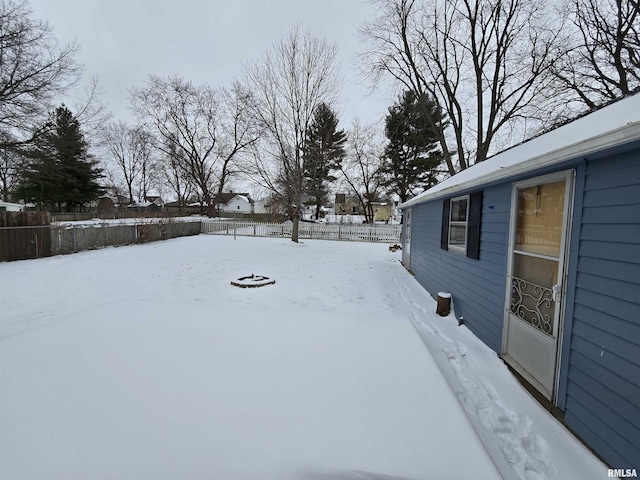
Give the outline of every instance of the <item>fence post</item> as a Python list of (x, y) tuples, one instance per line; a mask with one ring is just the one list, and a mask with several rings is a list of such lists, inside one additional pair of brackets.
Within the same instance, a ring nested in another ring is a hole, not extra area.
[(339, 223), (338, 228), (338, 240), (341, 240), (341, 226)]

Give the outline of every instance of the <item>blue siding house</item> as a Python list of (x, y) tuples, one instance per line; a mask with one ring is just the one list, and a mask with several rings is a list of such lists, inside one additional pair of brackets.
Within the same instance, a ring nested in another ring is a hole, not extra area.
[(640, 94), (626, 98), (493, 157), (450, 178), (404, 204), (403, 263), (431, 295), (444, 290), (453, 295), (456, 315), (464, 317), (465, 324), (535, 390), (573, 432), (614, 468), (640, 468)]

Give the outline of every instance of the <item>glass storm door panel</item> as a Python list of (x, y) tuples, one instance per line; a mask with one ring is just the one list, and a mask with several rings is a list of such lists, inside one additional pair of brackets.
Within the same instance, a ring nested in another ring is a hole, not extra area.
[(512, 367), (549, 399), (553, 397), (557, 366), (560, 313), (562, 309), (562, 284), (571, 178), (569, 174), (565, 173), (560, 176), (546, 177), (535, 182), (522, 183), (515, 186), (513, 194), (510, 253), (504, 349), (503, 357)]

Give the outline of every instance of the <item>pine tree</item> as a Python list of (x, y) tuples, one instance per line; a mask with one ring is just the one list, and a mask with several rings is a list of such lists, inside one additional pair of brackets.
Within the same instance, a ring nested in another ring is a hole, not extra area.
[(305, 192), (315, 198), (316, 211), (315, 218), (319, 217), (320, 209), (329, 192), (329, 183), (337, 179), (331, 172), (338, 171), (345, 154), (345, 145), (347, 136), (344, 130), (337, 130), (338, 118), (328, 105), (321, 103), (315, 110), (313, 120), (306, 133), (303, 167), (303, 173), (305, 180)]
[(79, 122), (65, 105), (60, 105), (52, 115), (51, 121), (46, 127), (48, 132), (39, 138), (30, 154), (32, 161), (22, 174), (18, 194), (26, 200), (36, 202), (43, 206), (47, 205), (51, 208), (55, 206), (60, 210), (63, 203), (68, 211), (72, 211), (97, 198), (104, 193), (104, 188), (98, 183), (102, 175), (97, 163), (88, 152), (88, 145), (81, 130)]
[(439, 142), (437, 134), (429, 125), (441, 123), (442, 113), (435, 103), (425, 95), (418, 96), (412, 91), (408, 90), (404, 92), (397, 102), (391, 107), (385, 121), (385, 134), (388, 140), (385, 152), (385, 160), (384, 171), (388, 178), (384, 185), (392, 192), (400, 197), (401, 202), (405, 202), (412, 196), (437, 183), (436, 171), (442, 160), (442, 153), (439, 149)]

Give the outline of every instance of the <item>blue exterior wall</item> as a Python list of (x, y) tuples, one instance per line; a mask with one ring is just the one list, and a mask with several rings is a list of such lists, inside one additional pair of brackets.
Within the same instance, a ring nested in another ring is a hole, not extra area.
[(577, 266), (573, 265), (573, 300), (567, 311), (566, 323), (570, 328), (566, 333), (563, 356), (559, 403), (565, 412), (565, 422), (613, 467), (640, 468), (640, 148), (614, 155), (586, 161), (583, 196), (576, 203), (576, 215), (580, 220), (579, 231), (573, 233), (572, 247)]
[(501, 349), (506, 281), (507, 255), (511, 189), (510, 183), (483, 189), (482, 214), (480, 234), (480, 260), (469, 259), (464, 254), (440, 249), (440, 242), (443, 200), (413, 206), (412, 240), (411, 247), (410, 268), (419, 283), (434, 296), (440, 291), (450, 292), (453, 297), (455, 313), (459, 316), (463, 316), (466, 324), (480, 339), (497, 352)]
[[(495, 352), (501, 352), (505, 302), (510, 208), (513, 182), (571, 168), (576, 170), (574, 208), (569, 256), (566, 301), (557, 404), (563, 410), (565, 423), (614, 468), (640, 468), (640, 147), (636, 144), (633, 148), (597, 158), (581, 159), (482, 188), (483, 194), (479, 260), (473, 260), (462, 254), (440, 249), (440, 242), (443, 199), (414, 205), (410, 267), (419, 283), (434, 296), (440, 291), (452, 292), (456, 314), (464, 316), (466, 326)], [(456, 196), (470, 192), (460, 191)]]

